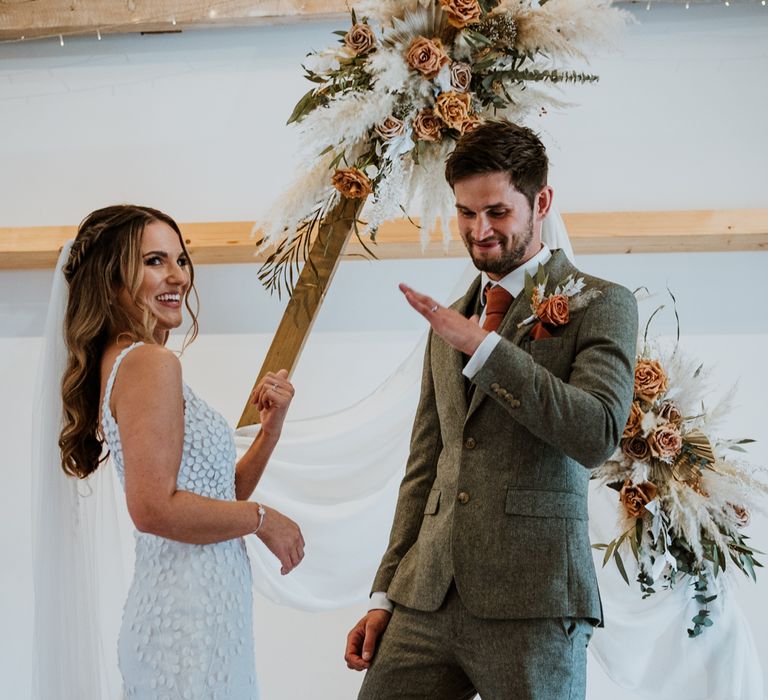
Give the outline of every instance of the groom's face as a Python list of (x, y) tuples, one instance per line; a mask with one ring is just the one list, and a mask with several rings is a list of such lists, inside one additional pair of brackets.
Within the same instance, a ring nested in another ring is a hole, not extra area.
[(491, 279), (498, 280), (535, 255), (541, 249), (540, 230), (540, 219), (532, 209), (526, 197), (514, 187), (507, 173), (496, 172), (475, 175), (459, 180), (454, 185), (459, 232), (477, 269), (486, 272)]

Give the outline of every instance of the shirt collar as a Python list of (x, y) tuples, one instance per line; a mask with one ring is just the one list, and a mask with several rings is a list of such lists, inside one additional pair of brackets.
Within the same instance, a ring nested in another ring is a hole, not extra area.
[[(545, 265), (553, 254), (547, 245), (542, 244), (542, 247), (537, 254), (522, 265), (516, 268), (510, 272), (500, 280), (493, 284), (499, 284), (510, 293), (513, 297), (517, 297), (524, 289), (526, 272), (533, 277), (538, 269), (539, 265)], [(490, 281), (486, 272), (481, 272), (481, 289), (484, 289), (486, 284)]]

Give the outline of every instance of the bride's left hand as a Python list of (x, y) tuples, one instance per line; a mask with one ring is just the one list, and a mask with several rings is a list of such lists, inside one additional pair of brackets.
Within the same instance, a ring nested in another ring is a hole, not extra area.
[(251, 401), (258, 409), (260, 413), (261, 431), (276, 438), (280, 435), (287, 412), (296, 390), (288, 379), (288, 370), (282, 369), (275, 373), (269, 372), (260, 380), (251, 395)]

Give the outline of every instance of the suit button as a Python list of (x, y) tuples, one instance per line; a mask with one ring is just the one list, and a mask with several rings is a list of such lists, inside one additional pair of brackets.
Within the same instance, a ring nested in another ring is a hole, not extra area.
[(468, 437), (465, 441), (464, 446), (469, 450), (473, 450), (476, 446), (476, 442), (474, 438), (470, 437)]
[(464, 504), (468, 503), (470, 499), (470, 495), (466, 492), (458, 492), (457, 499), (459, 503)]

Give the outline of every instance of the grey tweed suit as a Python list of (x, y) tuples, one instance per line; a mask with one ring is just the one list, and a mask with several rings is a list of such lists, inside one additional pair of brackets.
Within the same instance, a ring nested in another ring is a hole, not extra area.
[[(572, 311), (569, 323), (553, 330), (553, 337), (532, 341), (529, 337), (531, 326), (517, 327), (531, 312), (530, 301), (521, 295), (514, 300), (497, 332), (503, 337), (472, 381), (473, 390), (469, 393), (462, 373), (464, 357), (438, 336), (430, 333), (425, 356), (421, 394), (412, 434), (409, 459), (400, 490), (389, 543), (371, 589), (385, 592), (394, 603), (418, 611), (438, 611), (453, 583), (466, 610), (477, 619), (510, 620), (537, 618), (584, 618), (601, 624), (602, 612), (589, 541), (587, 497), (590, 468), (600, 465), (616, 448), (628, 416), (632, 395), (638, 312), (633, 295), (624, 287), (577, 272), (561, 251), (555, 251), (546, 265), (551, 287), (571, 274), (585, 278), (585, 289), (601, 292), (582, 310)], [(473, 313), (479, 291), (479, 277), (452, 307), (467, 317)]]

